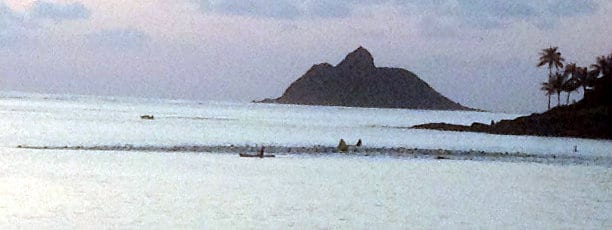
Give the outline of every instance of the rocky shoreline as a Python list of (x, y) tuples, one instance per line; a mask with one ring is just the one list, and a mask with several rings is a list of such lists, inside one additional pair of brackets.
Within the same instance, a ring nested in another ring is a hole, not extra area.
[(517, 118), (513, 120), (504, 120), (496, 122), (492, 121), (491, 124), (474, 123), (470, 126), (441, 123), (433, 123), (418, 125), (411, 127), (417, 129), (428, 129), (450, 131), (456, 131), (479, 132), (494, 134), (509, 135), (526, 135), (539, 136), (570, 137), (600, 139), (612, 139), (612, 106), (601, 106), (586, 108), (579, 107), (579, 105), (557, 107), (541, 114), (534, 114), (527, 116)]
[[(465, 160), (488, 161), (524, 162), (550, 164), (573, 165), (594, 165), (608, 167), (612, 167), (612, 157), (600, 157), (577, 155), (571, 153), (565, 154), (534, 154), (515, 152), (489, 152), (473, 150), (455, 150), (433, 149), (424, 149), (400, 147), (364, 147), (356, 148), (347, 153), (338, 151), (337, 147), (315, 145), (313, 146), (265, 146), (265, 152), (279, 156), (300, 155), (325, 156), (330, 155), (372, 157), (386, 157), (443, 160)], [(54, 150), (95, 151), (129, 151), (152, 152), (180, 152), (203, 153), (224, 153), (228, 154), (251, 153), (258, 152), (261, 146), (251, 146), (247, 145), (241, 146), (225, 145), (159, 146), (110, 145), (92, 146), (34, 146), (20, 145), (16, 148), (23, 149)]]

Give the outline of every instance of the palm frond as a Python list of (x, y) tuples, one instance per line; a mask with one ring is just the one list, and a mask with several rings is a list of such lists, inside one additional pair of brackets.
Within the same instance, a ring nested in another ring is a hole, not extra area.
[(540, 67), (547, 64), (549, 62), (545, 60), (541, 60), (537, 65), (537, 67)]

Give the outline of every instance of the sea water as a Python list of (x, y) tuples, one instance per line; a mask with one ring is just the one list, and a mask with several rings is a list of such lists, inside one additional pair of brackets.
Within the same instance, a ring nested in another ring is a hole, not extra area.
[[(500, 152), (517, 152), (543, 154), (566, 154), (596, 156), (608, 156), (612, 151), (612, 141), (574, 138), (560, 138), (525, 136), (495, 135), (490, 134), (409, 129), (413, 125), (434, 122), (442, 122), (468, 125), (474, 122), (488, 123), (499, 120), (517, 118), (520, 114), (462, 111), (441, 111), (310, 106), (243, 103), (224, 103), (177, 100), (165, 100), (62, 95), (6, 94), (0, 98), (0, 146), (13, 147), (20, 145), (40, 147), (122, 145), (147, 146), (215, 145), (244, 145), (311, 146), (315, 145), (336, 146), (341, 138), (354, 145), (360, 138), (367, 147), (399, 147), (429, 149), (470, 150)], [(154, 120), (140, 119), (141, 115), (154, 115)]]
[[(123, 145), (146, 146), (219, 145), (335, 146), (341, 137), (352, 143), (361, 138), (366, 146), (446, 149), (609, 157), (612, 150), (611, 141), (571, 138), (552, 138), (525, 136), (511, 136), (407, 129), (412, 125), (430, 122), (466, 124), (513, 118), (519, 114), (477, 112), (433, 111), (204, 102), (129, 98), (3, 93), (0, 101), (0, 228), (121, 228), (298, 229), (510, 228), (515, 229), (569, 228), (610, 229), (612, 225), (612, 169), (604, 165), (554, 165), (525, 162), (513, 163), (494, 161), (455, 161), (424, 159), (327, 155), (281, 155), (273, 159), (245, 159), (229, 153), (56, 150), (15, 148), (19, 145), (40, 147)], [(155, 120), (142, 120), (140, 115), (153, 115)]]

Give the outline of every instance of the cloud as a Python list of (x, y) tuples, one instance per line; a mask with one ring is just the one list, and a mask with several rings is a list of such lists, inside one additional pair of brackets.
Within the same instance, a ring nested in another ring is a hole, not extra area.
[(493, 28), (503, 26), (511, 23), (514, 19), (521, 18), (523, 19), (532, 17), (536, 15), (537, 11), (531, 6), (527, 2), (517, 1), (491, 0), (490, 1), (476, 0), (464, 0), (459, 2), (457, 19), (459, 19), (469, 25), (484, 28)]
[(454, 20), (446, 18), (435, 17), (430, 15), (427, 15), (422, 18), (418, 25), (420, 32), (424, 35), (428, 37), (453, 37), (460, 33), (461, 31), (457, 22)]
[(87, 40), (89, 44), (95, 47), (125, 48), (135, 48), (144, 46), (151, 38), (145, 33), (139, 30), (131, 28), (123, 28), (119, 29), (105, 30), (87, 35)]
[(402, 9), (406, 15), (421, 17), (437, 17), (448, 22), (437, 23), (445, 25), (456, 23), (473, 28), (482, 29), (502, 28), (519, 21), (524, 21), (541, 28), (550, 28), (556, 25), (561, 18), (568, 17), (580, 16), (594, 13), (599, 5), (593, 0), (569, 0), (547, 1), (517, 0), (512, 1), (504, 0), (416, 0), (412, 1), (392, 0), (311, 0), (304, 1), (292, 0), (261, 0), (257, 1), (231, 0), (192, 0), (199, 4), (205, 13), (210, 13), (279, 19), (284, 20), (291, 19), (336, 18), (343, 18), (355, 15), (356, 9), (375, 9), (381, 6)]
[(418, 1), (401, 4), (409, 14), (418, 16), (420, 30), (426, 36), (453, 37), (462, 34), (469, 34), (476, 30), (489, 30), (502, 29), (520, 23), (525, 23), (536, 27), (543, 30), (550, 30), (569, 18), (595, 14), (599, 5), (593, 0), (579, 0), (542, 1), (520, 0), (511, 1), (501, 0), (438, 0), (436, 1)]
[(30, 10), (31, 15), (36, 18), (40, 18), (56, 20), (73, 20), (86, 19), (90, 17), (91, 13), (83, 4), (79, 3), (63, 4), (55, 3), (44, 1), (36, 1)]
[(7, 6), (2, 2), (0, 2), (0, 32), (2, 32), (13, 25), (17, 20), (18, 22), (18, 18), (14, 11)]
[(32, 6), (24, 11), (16, 11), (12, 9), (4, 2), (0, 0), (0, 48), (14, 46), (27, 45), (44, 37), (45, 30), (45, 25), (44, 20), (48, 19), (58, 21), (86, 19), (90, 17), (90, 12), (86, 7), (79, 3), (65, 4), (54, 3), (45, 1), (35, 1)]
[(281, 19), (287, 20), (288, 19), (311, 18), (315, 17), (326, 18), (332, 18), (345, 17), (351, 14), (354, 3), (360, 3), (356, 0), (350, 1), (318, 0), (303, 1), (289, 0), (265, 0), (255, 1), (233, 0), (196, 0), (196, 2), (204, 12), (221, 14), (245, 16)]
[(352, 5), (348, 2), (339, 1), (331, 0), (322, 0), (320, 1), (312, 1), (306, 2), (305, 7), (305, 11), (310, 14), (316, 16), (326, 18), (337, 18), (350, 16), (352, 12)]
[(32, 35), (37, 26), (36, 24), (26, 21), (22, 14), (20, 14), (14, 11), (1, 1), (0, 3), (0, 48), (3, 47), (12, 46), (19, 43), (23, 43), (24, 41), (34, 39)]
[(548, 2), (547, 8), (549, 12), (553, 15), (560, 16), (580, 16), (594, 13), (598, 6), (594, 1), (590, 0), (556, 0), (558, 1)]
[[(372, 51), (379, 66), (401, 67), (413, 71), (446, 96), (467, 105), (484, 109), (534, 112), (546, 107), (546, 100), (536, 86), (546, 77), (546, 70), (534, 68), (538, 50), (551, 44), (560, 46), (567, 59), (585, 65), (590, 64), (594, 56), (602, 54), (601, 50), (610, 50), (608, 22), (612, 5), (608, 0), (586, 1), (541, 0), (534, 2), (523, 0), (508, 1), (414, 0), (303, 0), (253, 1), (195, 0), (169, 1), (165, 0), (127, 1), (118, 8), (115, 1), (88, 0), (86, 5), (92, 12), (90, 19), (73, 21), (34, 17), (31, 8), (32, 4), (21, 4), (21, 0), (11, 0), (8, 8), (0, 1), (0, 51), (11, 55), (0, 55), (0, 75), (4, 76), (2, 87), (10, 89), (101, 94), (245, 101), (253, 99), (279, 96), (285, 88), (313, 64), (323, 62), (336, 63), (361, 44)], [(45, 0), (49, 2), (74, 2), (78, 0)], [(187, 4), (198, 1), (201, 5)]]
[(263, 17), (269, 18), (292, 19), (301, 15), (301, 13), (294, 2), (290, 0), (286, 0), (272, 1), (273, 0), (255, 1), (229, 0), (214, 1), (212, 0), (201, 0), (197, 2), (200, 4), (202, 10), (206, 12), (212, 12), (222, 14)]
[(596, 6), (595, 1), (583, 0), (578, 1), (572, 0), (550, 1), (515, 1), (493, 0), (488, 1), (480, 0), (465, 0), (460, 2), (462, 11), (466, 21), (474, 25), (487, 28), (491, 26), (496, 27), (504, 26), (517, 20), (523, 20), (542, 28), (553, 26), (563, 17), (570, 17), (579, 16), (595, 12)]

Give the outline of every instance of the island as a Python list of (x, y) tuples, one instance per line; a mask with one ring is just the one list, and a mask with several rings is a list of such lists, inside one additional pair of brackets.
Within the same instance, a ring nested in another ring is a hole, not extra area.
[(267, 103), (336, 106), (380, 108), (395, 108), (441, 110), (474, 110), (453, 101), (442, 95), (413, 73), (405, 69), (397, 68), (376, 67), (371, 53), (363, 47), (359, 48), (347, 55), (336, 67), (328, 63), (324, 63), (312, 66), (305, 74), (290, 85), (281, 97), (274, 99), (266, 99), (254, 102)]

